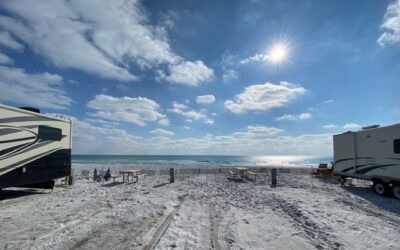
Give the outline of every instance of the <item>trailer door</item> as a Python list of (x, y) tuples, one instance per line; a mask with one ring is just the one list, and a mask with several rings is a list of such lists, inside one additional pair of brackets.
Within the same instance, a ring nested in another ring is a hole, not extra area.
[(352, 132), (347, 132), (342, 134), (334, 135), (334, 164), (335, 162), (334, 169), (335, 172), (353, 172), (355, 171), (354, 167), (357, 166), (356, 151), (355, 145), (356, 135)]

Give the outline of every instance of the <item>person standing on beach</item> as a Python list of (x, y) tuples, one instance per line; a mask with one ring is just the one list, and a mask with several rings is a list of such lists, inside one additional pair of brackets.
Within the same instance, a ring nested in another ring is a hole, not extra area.
[(111, 177), (111, 171), (109, 167), (104, 177), (105, 181), (108, 181)]
[(95, 168), (93, 174), (93, 181), (96, 181), (97, 179), (97, 168)]

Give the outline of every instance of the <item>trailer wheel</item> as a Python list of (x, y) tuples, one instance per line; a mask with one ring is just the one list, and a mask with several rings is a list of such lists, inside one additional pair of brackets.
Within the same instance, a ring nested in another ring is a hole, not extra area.
[(398, 199), (400, 199), (400, 185), (398, 184), (394, 186), (392, 192), (393, 190), (393, 196)]
[(338, 180), (338, 182), (342, 185), (340, 186), (344, 186), (345, 182), (346, 184), (347, 179), (344, 177), (340, 177)]
[(374, 192), (379, 195), (385, 195), (387, 192), (388, 188), (389, 187), (382, 182), (380, 181), (375, 181), (373, 185)]

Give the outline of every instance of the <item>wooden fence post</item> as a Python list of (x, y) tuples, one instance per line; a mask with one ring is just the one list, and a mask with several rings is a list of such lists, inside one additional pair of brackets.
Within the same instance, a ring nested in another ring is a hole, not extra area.
[(272, 168), (271, 171), (271, 186), (276, 186), (277, 184), (277, 170), (276, 168)]
[(174, 172), (174, 168), (170, 168), (170, 183), (174, 183), (175, 179)]

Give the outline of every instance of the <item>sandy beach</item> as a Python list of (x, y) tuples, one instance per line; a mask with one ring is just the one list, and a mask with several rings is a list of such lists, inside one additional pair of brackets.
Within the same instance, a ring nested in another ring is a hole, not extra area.
[(351, 1), (345, 0), (253, 0), (249, 1), (181, 0), (0, 0), (0, 250), (113, 250), (220, 249), (335, 250), (400, 250), (400, 0)]
[(0, 203), (1, 211), (0, 215), (1, 249), (149, 249), (153, 247), (159, 249), (278, 249), (396, 249), (400, 243), (400, 202), (395, 199), (375, 195), (368, 186), (361, 182), (343, 188), (336, 184), (313, 179), (308, 174), (292, 173), (279, 173), (278, 187), (271, 187), (269, 176), (257, 181), (234, 182), (227, 179), (225, 174), (177, 174), (175, 183), (169, 183), (168, 175), (151, 175), (131, 183), (96, 182), (79, 178), (72, 187), (57, 187), (53, 192), (47, 191), (35, 193), (12, 189), (3, 191)]

